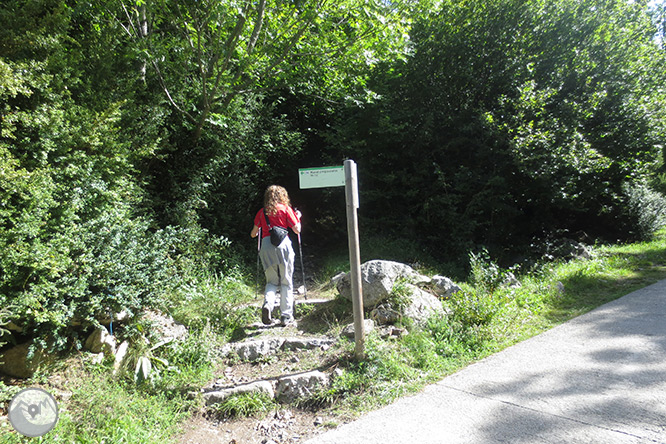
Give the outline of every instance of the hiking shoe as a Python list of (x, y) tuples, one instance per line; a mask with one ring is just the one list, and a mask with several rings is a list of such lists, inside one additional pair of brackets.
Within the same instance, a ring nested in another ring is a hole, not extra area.
[(289, 316), (282, 316), (281, 319), (281, 325), (284, 327), (294, 326), (297, 324), (296, 323), (293, 317)]
[(271, 314), (271, 310), (266, 306), (262, 306), (262, 323), (265, 325), (270, 325), (272, 322)]

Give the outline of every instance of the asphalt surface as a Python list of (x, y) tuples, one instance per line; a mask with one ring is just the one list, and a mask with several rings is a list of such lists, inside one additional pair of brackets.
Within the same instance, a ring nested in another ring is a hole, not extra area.
[(420, 393), (368, 414), (357, 420), (309, 440), (306, 444), (469, 443), (666, 443), (666, 280), (635, 292), (478, 362), (426, 388)]

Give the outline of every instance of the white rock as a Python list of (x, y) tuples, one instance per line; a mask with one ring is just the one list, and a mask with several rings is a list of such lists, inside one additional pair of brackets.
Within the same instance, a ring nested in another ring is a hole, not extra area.
[(177, 323), (168, 315), (153, 311), (146, 311), (143, 317), (151, 323), (153, 329), (155, 329), (158, 335), (166, 340), (183, 340), (187, 338), (188, 333), (187, 329), (184, 325)]
[(317, 348), (324, 348), (329, 347), (335, 343), (335, 340), (330, 338), (286, 338), (282, 346), (282, 349), (287, 350), (309, 350)]
[(461, 288), (450, 279), (447, 277), (437, 275), (432, 277), (431, 282), (433, 288), (436, 294), (441, 297), (445, 299), (449, 298), (453, 294), (461, 290)]
[(219, 403), (223, 401), (230, 396), (239, 394), (252, 393), (264, 393), (273, 399), (275, 396), (273, 385), (268, 381), (256, 381), (254, 382), (240, 385), (203, 394), (204, 400), (208, 406)]
[(380, 305), (373, 309), (370, 315), (371, 319), (373, 319), (377, 325), (382, 325), (393, 324), (399, 321), (402, 317), (401, 313), (388, 306)]
[[(355, 328), (354, 323), (349, 324), (342, 330), (341, 335), (353, 339), (355, 336)], [(374, 330), (375, 324), (372, 319), (364, 319), (364, 331), (366, 335), (370, 332)]]
[(124, 340), (116, 350), (114, 366), (114, 375), (119, 370), (126, 356), (129, 346), (129, 342)]
[(116, 339), (103, 327), (96, 329), (87, 339), (84, 345), (84, 348), (89, 351), (96, 354), (102, 352), (109, 357), (116, 353)]
[(407, 288), (411, 291), (410, 302), (408, 306), (403, 311), (404, 316), (412, 319), (418, 324), (425, 323), (430, 316), (444, 316), (446, 313), (440, 300), (435, 296), (411, 284), (407, 284)]
[(317, 392), (318, 390), (328, 386), (329, 382), (328, 374), (318, 371), (312, 371), (310, 372), (294, 375), (286, 376), (278, 379), (276, 390), (276, 398), (281, 401), (286, 402), (292, 402), (298, 399), (310, 396)]
[(241, 359), (247, 361), (255, 361), (262, 357), (268, 356), (275, 353), (280, 350), (285, 341), (285, 338), (271, 338), (263, 340), (257, 340), (240, 343), (235, 345), (236, 352)]
[[(408, 265), (393, 261), (373, 260), (362, 264), (361, 269), (361, 281), (363, 296), (363, 303), (364, 307), (369, 308), (376, 306), (390, 295), (397, 279), (404, 278), (416, 284), (429, 283), (431, 279), (416, 272)], [(351, 279), (349, 274), (346, 274), (338, 280), (336, 287), (340, 294), (348, 300), (352, 300), (351, 289)]]

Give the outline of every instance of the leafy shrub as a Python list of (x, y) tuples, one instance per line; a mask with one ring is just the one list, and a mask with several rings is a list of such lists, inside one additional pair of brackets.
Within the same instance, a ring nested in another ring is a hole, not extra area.
[(478, 253), (469, 252), (470, 276), (470, 282), (475, 288), (486, 291), (491, 293), (501, 286), (505, 285), (515, 278), (514, 273), (520, 268), (518, 264), (506, 269), (501, 268), (496, 262), (491, 259), (487, 249), (484, 248)]
[(643, 239), (648, 239), (661, 228), (666, 226), (666, 196), (658, 191), (654, 191), (644, 184), (639, 183), (637, 184), (624, 184), (623, 189), (626, 201), (626, 211), (631, 219), (638, 235)]
[(489, 324), (502, 307), (502, 302), (499, 297), (495, 298), (492, 293), (489, 293), (482, 289), (477, 289), (467, 287), (451, 296), (449, 303), (453, 311), (452, 319), (458, 322), (465, 328), (476, 326), (481, 326)]
[[(9, 310), (5, 317), (23, 328), (24, 333), (55, 349), (63, 349), (75, 335), (71, 326), (78, 324), (95, 325), (99, 318), (123, 311), (133, 315), (144, 309), (163, 305), (165, 295), (178, 285), (184, 275), (212, 258), (204, 256), (202, 245), (212, 245), (218, 257), (224, 253), (225, 239), (217, 241), (202, 230), (196, 232), (169, 227), (156, 231), (147, 218), (134, 217), (128, 205), (120, 200), (117, 187), (132, 188), (125, 178), (119, 178), (117, 184), (87, 176), (83, 167), (67, 172), (57, 171), (47, 167), (30, 170), (21, 167), (17, 159), (7, 149), (0, 146), (0, 265), (0, 303)], [(68, 180), (74, 184), (65, 186)]]
[(247, 306), (247, 302), (251, 301), (254, 297), (252, 289), (245, 284), (241, 272), (235, 269), (228, 271), (227, 276), (218, 276), (210, 273), (200, 276), (188, 283), (180, 286), (171, 296), (169, 302), (174, 319), (190, 327), (201, 328), (208, 326), (214, 331), (224, 334), (228, 339), (249, 322), (254, 317), (258, 316), (257, 310)]

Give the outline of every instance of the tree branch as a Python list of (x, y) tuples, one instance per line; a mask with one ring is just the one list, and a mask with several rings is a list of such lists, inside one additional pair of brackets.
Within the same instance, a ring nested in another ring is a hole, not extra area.
[(260, 33), (263, 24), (263, 20), (265, 9), (266, 0), (261, 0), (258, 6), (257, 11), (257, 17), (250, 40), (248, 44), (247, 50), (248, 56), (252, 54)]

